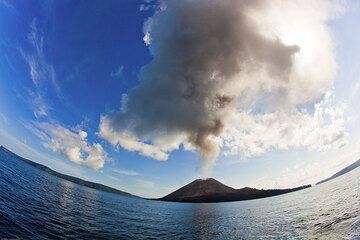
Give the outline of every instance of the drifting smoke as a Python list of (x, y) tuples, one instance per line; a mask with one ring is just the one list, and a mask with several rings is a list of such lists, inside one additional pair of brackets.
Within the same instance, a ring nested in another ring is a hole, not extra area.
[(115, 145), (119, 145), (128, 150), (135, 151), (159, 160), (167, 160), (169, 152), (182, 146), (186, 149), (197, 149), (203, 160), (203, 168), (204, 176), (208, 174), (212, 164), (219, 154), (224, 130), (233, 125), (241, 125), (241, 122), (231, 122), (236, 114), (263, 114), (271, 112), (298, 113), (298, 107), (322, 98), (327, 91), (331, 88), (336, 66), (334, 59), (331, 40), (326, 22), (333, 13), (329, 2), (311, 1), (201, 0), (182, 0), (161, 2), (161, 9), (144, 24), (145, 42), (149, 46), (153, 59), (149, 64), (143, 67), (139, 75), (140, 85), (127, 95), (123, 95), (122, 110), (101, 117), (100, 135)]

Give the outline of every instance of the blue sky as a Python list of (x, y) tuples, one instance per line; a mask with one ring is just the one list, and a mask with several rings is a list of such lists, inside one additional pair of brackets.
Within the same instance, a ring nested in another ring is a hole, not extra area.
[[(145, 22), (159, 10), (156, 2), (127, 0), (115, 1), (20, 1), (0, 0), (0, 143), (17, 153), (61, 172), (108, 185), (143, 196), (154, 197), (161, 196), (192, 180), (201, 176), (201, 161), (196, 149), (185, 150), (183, 141), (178, 149), (163, 150), (168, 156), (166, 161), (159, 161), (139, 150), (134, 150), (100, 132), (99, 127), (101, 118), (119, 110), (130, 92), (140, 86), (139, 76), (143, 67), (150, 63), (156, 54), (157, 48), (152, 49), (144, 42)], [(212, 169), (212, 175), (230, 186), (287, 187), (316, 182), (360, 158), (359, 97), (360, 89), (359, 76), (360, 28), (358, 24), (360, 17), (360, 4), (355, 1), (344, 1), (342, 13), (326, 23), (331, 32), (337, 66), (333, 84), (328, 89), (331, 95), (326, 98), (325, 94), (304, 106), (310, 113), (315, 112), (315, 103), (331, 111), (339, 111), (330, 119), (341, 125), (342, 141), (340, 145), (313, 147), (318, 144), (305, 145), (296, 143), (282, 147), (283, 142), (261, 144), (270, 146), (255, 154), (233, 145), (228, 145), (236, 154), (226, 154), (225, 141), (243, 143), (234, 140), (236, 136), (224, 137), (224, 143)], [(71, 150), (71, 146), (78, 146), (80, 154)], [(144, 139), (144, 144), (150, 143)]]

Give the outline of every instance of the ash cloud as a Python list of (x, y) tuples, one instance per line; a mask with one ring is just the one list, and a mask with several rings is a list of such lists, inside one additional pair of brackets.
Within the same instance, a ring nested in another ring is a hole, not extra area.
[[(121, 111), (102, 116), (99, 128), (99, 134), (113, 144), (159, 160), (166, 160), (170, 152), (182, 146), (189, 150), (195, 149), (201, 154), (203, 176), (208, 175), (212, 165), (216, 159), (226, 138), (223, 134), (230, 134), (226, 130), (243, 123), (233, 121), (234, 117), (240, 113), (251, 115), (273, 112), (298, 113), (298, 107), (321, 98), (331, 88), (336, 66), (334, 59), (331, 40), (326, 24), (331, 12), (328, 3), (320, 1), (288, 1), (226, 0), (185, 0), (181, 1), (162, 1), (160, 10), (144, 23), (144, 40), (154, 58), (148, 65), (144, 66), (139, 74), (140, 85), (128, 94)], [(314, 36), (306, 36), (306, 41), (292, 37), (305, 32)], [(329, 68), (318, 75), (317, 69), (324, 64)], [(312, 48), (315, 44), (322, 44), (318, 49)], [(318, 55), (314, 57), (309, 51)]]

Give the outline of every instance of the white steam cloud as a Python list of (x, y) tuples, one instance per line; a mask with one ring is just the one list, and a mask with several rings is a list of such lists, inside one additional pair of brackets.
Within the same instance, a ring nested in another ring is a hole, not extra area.
[[(185, 149), (197, 149), (203, 160), (203, 168), (204, 176), (208, 174), (212, 164), (219, 154), (221, 147), (225, 148), (227, 154), (259, 155), (277, 147), (288, 148), (294, 146), (313, 146), (333, 144), (338, 141), (344, 142), (344, 129), (340, 114), (333, 114), (328, 121), (320, 120), (319, 111), (314, 110), (314, 106), (321, 101), (332, 88), (336, 67), (331, 35), (327, 26), (327, 21), (339, 12), (339, 6), (335, 2), (302, 0), (287, 1), (277, 0), (268, 1), (244, 0), (184, 0), (180, 1), (162, 1), (159, 10), (144, 25), (144, 41), (149, 46), (153, 59), (148, 65), (144, 66), (139, 75), (141, 84), (126, 96), (120, 111), (102, 116), (99, 128), (100, 135), (111, 143), (159, 160), (166, 160), (169, 153), (183, 145)], [(307, 132), (325, 128), (306, 142), (302, 144)], [(282, 136), (289, 138), (288, 145), (282, 146)], [(272, 136), (264, 139), (262, 133), (266, 133), (270, 128)], [(330, 128), (333, 134), (325, 134), (326, 128)], [(331, 106), (327, 106), (328, 111), (336, 111)], [(256, 127), (250, 127), (249, 123), (254, 123)]]

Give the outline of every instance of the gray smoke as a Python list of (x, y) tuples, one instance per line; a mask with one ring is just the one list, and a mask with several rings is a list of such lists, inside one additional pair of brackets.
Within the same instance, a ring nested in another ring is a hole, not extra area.
[[(179, 1), (162, 1), (162, 8), (144, 24), (145, 35), (144, 40), (149, 46), (153, 59), (149, 64), (143, 67), (139, 75), (140, 85), (124, 97), (122, 111), (109, 114), (101, 117), (100, 135), (115, 145), (119, 145), (130, 151), (137, 151), (144, 155), (160, 160), (167, 160), (168, 153), (182, 145), (186, 149), (197, 149), (203, 160), (203, 173), (207, 174), (220, 149), (217, 137), (221, 135), (228, 122), (228, 118), (233, 112), (246, 111), (249, 106), (259, 103), (280, 107), (285, 101), (293, 105), (298, 104), (294, 94), (294, 87), (299, 81), (299, 77), (294, 75), (294, 56), (303, 51), (297, 44), (286, 44), (273, 32), (268, 33), (256, 16), (266, 12), (270, 9), (272, 1), (244, 0), (183, 0)], [(318, 96), (314, 93), (311, 97), (305, 96), (303, 102)], [(302, 93), (306, 94), (307, 89), (303, 88)]]

